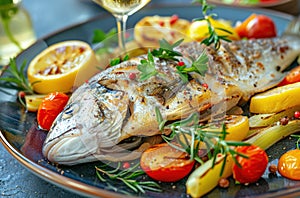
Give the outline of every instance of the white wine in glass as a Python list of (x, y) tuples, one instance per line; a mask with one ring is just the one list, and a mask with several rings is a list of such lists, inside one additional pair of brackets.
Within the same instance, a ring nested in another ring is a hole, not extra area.
[(108, 11), (113, 14), (113, 15), (116, 19), (117, 23), (117, 28), (119, 37), (119, 46), (121, 50), (125, 50), (125, 40), (126, 24), (128, 17), (136, 12), (146, 5), (146, 4), (150, 2), (150, 0), (92, 0), (96, 3), (100, 5)]

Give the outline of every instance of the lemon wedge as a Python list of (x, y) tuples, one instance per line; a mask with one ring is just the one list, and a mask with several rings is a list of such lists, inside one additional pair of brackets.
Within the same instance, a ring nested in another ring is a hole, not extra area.
[[(224, 20), (214, 20), (213, 18), (209, 17), (209, 20), (211, 24), (215, 29), (216, 33), (220, 36), (228, 36), (229, 39), (234, 40), (238, 40), (240, 39), (234, 28), (232, 27), (230, 23)], [(196, 21), (192, 22), (188, 30), (188, 34), (193, 40), (200, 41), (207, 37), (209, 34), (208, 30), (208, 26), (207, 21), (203, 20), (199, 20), (201, 21)], [(230, 32), (232, 33), (225, 32), (219, 29), (224, 29)]]
[(272, 89), (268, 91), (258, 94), (252, 97), (250, 103), (250, 112), (255, 113), (276, 113), (281, 111), (295, 106), (300, 105), (300, 102), (299, 98), (300, 94), (300, 82), (297, 83), (291, 84), (290, 84)]
[(97, 70), (96, 66), (98, 65), (94, 52), (89, 45), (89, 44), (82, 41), (73, 40), (71, 41), (65, 41), (54, 44), (50, 46), (37, 55), (30, 63), (27, 72), (29, 82), (31, 83), (35, 92), (41, 94), (46, 94), (57, 91), (60, 92), (68, 92), (72, 91), (73, 86), (79, 70), (81, 71), (80, 76), (83, 77), (84, 75), (84, 79), (79, 80), (83, 82), (93, 75)]

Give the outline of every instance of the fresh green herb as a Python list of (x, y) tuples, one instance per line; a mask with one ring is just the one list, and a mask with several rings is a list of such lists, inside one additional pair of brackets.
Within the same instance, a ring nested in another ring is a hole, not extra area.
[(300, 149), (300, 144), (299, 146), (300, 142), (300, 135), (291, 135), (291, 137), (293, 137), (298, 138), (296, 142), (296, 148), (299, 149)]
[(178, 61), (178, 59), (174, 57), (178, 56), (182, 56), (182, 54), (178, 52), (174, 51), (174, 48), (178, 46), (182, 43), (184, 39), (182, 39), (178, 41), (173, 44), (171, 44), (167, 41), (164, 39), (163, 39), (159, 41), (160, 45), (160, 47), (157, 51), (157, 49), (155, 49), (151, 52), (153, 56), (163, 59)]
[[(109, 165), (105, 165), (101, 167), (95, 167), (96, 169), (96, 173), (98, 177), (101, 181), (106, 183), (109, 186), (114, 186), (109, 183), (117, 180), (122, 182), (132, 190), (136, 193), (140, 192), (145, 194), (145, 190), (148, 190), (157, 192), (161, 192), (160, 186), (155, 182), (153, 181), (140, 181), (139, 182), (138, 177), (145, 174), (145, 172), (139, 168), (139, 163), (138, 163), (131, 167), (123, 170), (120, 170), (121, 164), (119, 161), (116, 167), (117, 168), (112, 168), (111, 169)], [(125, 193), (125, 191), (122, 192)]]
[[(202, 164), (203, 162), (199, 156), (198, 151), (201, 143), (204, 143), (209, 150), (207, 152), (207, 156), (211, 159), (213, 159), (212, 167), (214, 167), (217, 158), (219, 154), (225, 155), (230, 154), (233, 158), (235, 162), (239, 165), (236, 159), (236, 156), (248, 157), (244, 155), (235, 151), (234, 147), (239, 146), (245, 146), (250, 144), (248, 143), (235, 141), (231, 141), (225, 140), (227, 134), (225, 124), (221, 125), (223, 126), (221, 131), (209, 130), (209, 126), (205, 125), (199, 125), (199, 115), (196, 113), (191, 114), (190, 116), (185, 119), (166, 125), (167, 121), (163, 119), (163, 118), (158, 108), (156, 108), (156, 114), (157, 120), (159, 124), (159, 129), (163, 132), (165, 128), (171, 130), (171, 133), (168, 135), (162, 134), (162, 138), (171, 146), (181, 151), (189, 154), (191, 159), (195, 160)], [(220, 175), (222, 175), (225, 167), (226, 160), (224, 159)], [(173, 143), (175, 139), (178, 144)]]
[[(26, 61), (23, 61), (23, 62), (20, 68), (19, 69), (17, 65), (15, 59), (10, 59), (10, 64), (1, 69), (2, 74), (0, 78), (0, 87), (8, 89), (13, 89), (26, 94), (34, 94), (34, 92), (32, 86), (33, 85), (39, 81), (32, 83), (34, 84), (30, 84), (28, 80), (25, 76), (24, 74), (25, 74)], [(23, 101), (20, 95), (18, 93), (18, 99), (23, 106), (26, 106)], [(0, 90), (6, 92), (4, 93), (8, 93), (4, 90)]]
[(14, 15), (15, 16), (17, 14), (18, 10), (18, 8), (16, 4), (15, 6), (13, 0), (1, 0), (0, 3), (0, 7), (2, 7), (0, 10), (1, 21), (2, 23), (3, 29), (5, 33), (12, 43), (13, 43), (20, 49), (18, 50), (23, 50), (23, 49), (20, 44), (16, 39), (10, 29), (10, 22)]
[(108, 38), (116, 34), (117, 32), (115, 28), (113, 28), (107, 33), (106, 34), (103, 30), (99, 29), (94, 30), (93, 34), (92, 43), (99, 43), (106, 39), (107, 38)]
[(20, 68), (19, 69), (17, 65), (15, 59), (10, 59), (10, 64), (5, 69), (4, 67), (3, 73), (4, 77), (0, 77), (0, 86), (4, 88), (13, 89), (20, 91), (24, 91), (26, 93), (33, 94), (34, 92), (32, 86), (27, 79), (24, 74), (25, 74), (26, 61), (23, 61), (23, 62)]
[(143, 81), (148, 79), (153, 76), (155, 76), (160, 73), (156, 70), (155, 65), (154, 58), (152, 54), (149, 49), (147, 60), (141, 60), (139, 65), (137, 67), (140, 72), (141, 72), (140, 76), (140, 80)]
[(126, 55), (125, 57), (121, 59), (120, 57), (114, 58), (116, 59), (112, 59), (110, 62), (110, 66), (114, 66), (120, 64), (121, 62), (129, 60), (129, 55)]
[(200, 75), (204, 76), (204, 75), (208, 68), (207, 63), (208, 65), (208, 58), (205, 52), (206, 51), (203, 51), (196, 60), (195, 59), (190, 67), (188, 67), (185, 65), (181, 66), (177, 66), (177, 72), (180, 76), (184, 83), (188, 82), (188, 73), (193, 72), (199, 73)]
[(213, 5), (209, 5), (206, 0), (194, 0), (194, 3), (200, 3), (202, 6), (202, 10), (203, 18), (197, 18), (193, 20), (196, 21), (206, 21), (208, 25), (208, 30), (209, 34), (208, 37), (201, 41), (204, 44), (208, 46), (212, 44), (214, 44), (215, 49), (219, 49), (221, 44), (221, 40), (223, 40), (229, 42), (231, 41), (228, 37), (227, 35), (223, 36), (218, 35), (216, 31), (217, 30), (230, 34), (232, 34), (233, 33), (223, 28), (217, 28), (213, 27), (210, 21), (210, 17), (211, 18), (218, 15), (214, 14), (215, 13), (209, 14), (208, 13), (209, 10), (213, 10), (214, 6)]

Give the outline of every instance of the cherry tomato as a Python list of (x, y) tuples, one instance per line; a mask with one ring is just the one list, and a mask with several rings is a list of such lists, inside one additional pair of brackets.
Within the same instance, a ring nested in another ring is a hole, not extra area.
[(261, 15), (251, 14), (245, 21), (238, 25), (235, 29), (238, 34), (241, 38), (245, 38), (245, 37), (250, 39), (252, 38), (256, 39), (261, 38), (265, 38), (276, 37), (277, 33), (276, 34), (276, 29), (274, 21), (270, 18), (264, 15)]
[(300, 180), (300, 150), (298, 149), (293, 149), (295, 150), (290, 150), (285, 153), (279, 158), (278, 165), (278, 170), (281, 175), (287, 178), (295, 180)]
[(284, 77), (283, 81), (280, 82), (278, 86), (281, 86), (294, 83), (299, 82), (300, 82), (300, 65), (296, 67), (289, 71), (289, 72), (285, 78)]
[(188, 154), (180, 151), (170, 146), (166, 143), (162, 143), (154, 146), (146, 150), (142, 155), (140, 161), (141, 168), (144, 170), (147, 175), (155, 180), (166, 182), (174, 182), (179, 180), (183, 178), (190, 173), (194, 165), (195, 161), (190, 159)]
[(45, 130), (50, 130), (50, 128), (53, 122), (58, 115), (63, 109), (67, 103), (69, 98), (69, 96), (63, 93), (57, 92), (53, 93), (51, 93), (46, 96), (40, 105), (38, 109), (37, 116), (37, 120), (40, 127)]
[(237, 146), (236, 151), (245, 155), (249, 157), (247, 158), (240, 156), (235, 157), (241, 166), (240, 168), (237, 164), (234, 164), (233, 169), (233, 176), (235, 180), (239, 182), (244, 184), (249, 183), (253, 183), (255, 182), (262, 176), (266, 169), (268, 164), (268, 157), (265, 151), (259, 147), (254, 145), (249, 145), (251, 146)]

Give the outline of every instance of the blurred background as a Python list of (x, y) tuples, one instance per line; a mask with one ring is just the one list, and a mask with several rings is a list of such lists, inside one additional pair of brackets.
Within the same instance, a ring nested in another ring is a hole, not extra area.
[[(66, 28), (79, 23), (82, 23), (90, 19), (98, 16), (106, 12), (99, 6), (94, 3), (90, 0), (23, 0), (22, 4), (27, 11), (32, 22), (32, 26), (37, 39), (42, 38)], [(80, 196), (64, 190), (39, 178), (20, 165), (17, 160), (12, 157), (1, 144), (0, 146), (0, 197), (73, 197), (75, 198)], [(279, 6), (268, 7), (267, 9), (277, 10), (297, 16), (300, 11), (299, 4), (300, 4), (298, 0), (291, 0)], [(190, 0), (154, 0), (146, 7), (154, 6), (157, 4), (179, 4), (183, 2), (190, 3)]]

